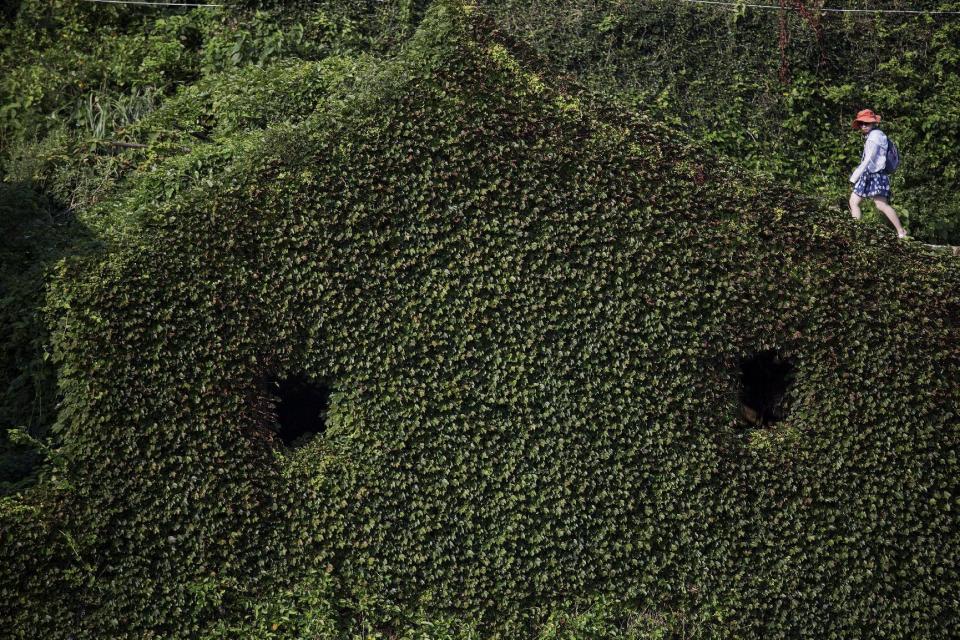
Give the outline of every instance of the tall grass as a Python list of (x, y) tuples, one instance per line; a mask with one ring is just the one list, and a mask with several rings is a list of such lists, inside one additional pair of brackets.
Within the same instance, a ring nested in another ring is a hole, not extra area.
[(162, 100), (162, 93), (158, 88), (148, 86), (143, 88), (133, 88), (129, 94), (115, 94), (93, 91), (78, 101), (73, 116), (74, 122), (81, 131), (88, 131), (91, 138), (101, 140), (114, 136), (155, 109)]

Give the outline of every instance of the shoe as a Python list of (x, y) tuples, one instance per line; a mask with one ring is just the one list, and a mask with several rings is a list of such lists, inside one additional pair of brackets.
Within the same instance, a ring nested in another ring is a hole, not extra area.
[(908, 236), (906, 232), (902, 232), (904, 233), (898, 233), (898, 239), (904, 240), (902, 239), (908, 239)]

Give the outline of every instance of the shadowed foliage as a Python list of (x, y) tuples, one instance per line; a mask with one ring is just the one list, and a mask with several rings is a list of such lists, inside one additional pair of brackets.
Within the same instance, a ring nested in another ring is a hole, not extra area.
[[(128, 185), (96, 211), (124, 222), (99, 260), (65, 265), (50, 293), (55, 354), (63, 400), (57, 424), (63, 466), (45, 483), (0, 505), (0, 623), (15, 637), (340, 637), (360, 630), (375, 637), (570, 637), (664, 637), (941, 638), (957, 628), (958, 536), (956, 509), (960, 272), (956, 262), (826, 212), (811, 200), (739, 169), (661, 124), (574, 86), (561, 90), (516, 56), (488, 19), (468, 6), (446, 1), (434, 6), (400, 55), (383, 61), (318, 68), (324, 93), (311, 113), (198, 144), (130, 177)], [(324, 428), (301, 446), (288, 447), (267, 428), (306, 380), (325, 387), (304, 393), (314, 407), (329, 392)], [(790, 407), (766, 428), (743, 430), (743, 388), (752, 366), (745, 353), (790, 382), (762, 395)], [(278, 397), (263, 381), (296, 382)]]

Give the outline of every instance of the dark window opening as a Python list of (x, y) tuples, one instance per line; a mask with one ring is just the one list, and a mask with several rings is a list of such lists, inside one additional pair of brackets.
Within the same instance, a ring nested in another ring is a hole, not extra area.
[(762, 352), (742, 359), (740, 367), (741, 381), (740, 401), (743, 417), (751, 424), (758, 426), (770, 425), (784, 419), (786, 415), (784, 400), (789, 386), (793, 379), (793, 364), (775, 351)]
[(270, 381), (267, 387), (274, 400), (276, 422), (273, 427), (282, 442), (288, 446), (297, 447), (305, 444), (316, 435), (324, 433), (329, 409), (331, 388), (324, 384), (311, 381), (301, 375), (277, 381)]

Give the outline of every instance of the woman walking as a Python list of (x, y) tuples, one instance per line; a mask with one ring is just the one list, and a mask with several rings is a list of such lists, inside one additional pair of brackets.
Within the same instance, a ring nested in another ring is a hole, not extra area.
[(849, 202), (852, 217), (859, 220), (861, 216), (860, 204), (864, 197), (872, 199), (877, 209), (884, 213), (896, 229), (899, 238), (906, 238), (906, 232), (903, 228), (896, 212), (889, 203), (891, 195), (889, 174), (885, 173), (887, 148), (889, 143), (887, 136), (876, 126), (882, 118), (869, 109), (859, 111), (852, 125), (866, 138), (861, 162), (850, 177), (850, 182), (854, 185)]

